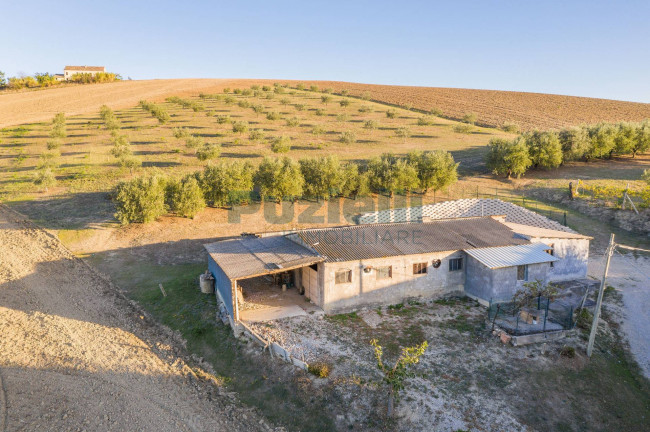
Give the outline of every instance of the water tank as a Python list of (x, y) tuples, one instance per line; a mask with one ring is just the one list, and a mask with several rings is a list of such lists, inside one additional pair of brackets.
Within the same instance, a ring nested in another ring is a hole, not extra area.
[(206, 273), (200, 275), (200, 289), (202, 293), (208, 294), (212, 294), (214, 293), (215, 285), (215, 281), (211, 274), (206, 272)]

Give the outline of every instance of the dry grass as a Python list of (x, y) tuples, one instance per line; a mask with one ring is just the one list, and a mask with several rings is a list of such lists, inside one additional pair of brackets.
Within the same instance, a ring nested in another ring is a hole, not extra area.
[[(362, 161), (389, 150), (400, 155), (412, 150), (450, 150), (466, 173), (481, 167), (487, 142), (495, 136), (514, 136), (498, 130), (476, 127), (471, 134), (460, 134), (453, 131), (456, 122), (439, 118), (425, 126), (416, 125), (421, 114), (397, 108), (395, 118), (386, 118), (387, 105), (351, 99), (349, 107), (340, 107), (338, 95), (327, 105), (323, 104), (318, 93), (291, 90), (291, 94), (277, 95), (273, 98), (233, 95), (234, 103), (228, 104), (223, 100), (191, 98), (205, 105), (205, 111), (195, 112), (172, 103), (160, 103), (171, 114), (171, 120), (162, 126), (148, 113), (137, 107), (115, 111), (122, 126), (121, 133), (126, 134), (134, 154), (144, 162), (133, 174), (141, 174), (156, 168), (178, 174), (201, 169), (207, 163), (198, 160), (193, 149), (187, 148), (184, 139), (174, 138), (172, 128), (182, 127), (205, 142), (220, 144), (222, 160), (247, 160), (257, 164), (264, 155), (272, 155), (271, 140), (282, 135), (291, 138), (288, 156), (295, 158), (336, 154), (343, 160)], [(111, 138), (97, 112), (67, 118), (68, 135), (60, 148), (60, 167), (55, 170), (59, 185), (47, 193), (106, 191), (120, 179), (133, 175), (127, 170), (120, 168), (111, 154)], [(38, 196), (40, 189), (31, 182), (40, 157), (47, 150), (46, 144), (51, 126), (48, 122), (1, 129), (0, 137), (0, 198), (11, 199)], [(263, 105), (265, 112), (277, 112), (281, 118), (269, 121), (265, 114), (257, 114), (250, 108), (242, 108), (237, 104), (241, 101)], [(218, 123), (216, 115), (229, 116), (232, 122), (248, 122), (249, 132), (233, 133), (233, 123)], [(340, 137), (345, 132), (353, 132), (357, 138), (355, 143), (342, 143)], [(396, 136), (397, 128), (408, 127), (412, 134), (407, 140)], [(373, 119), (379, 126), (374, 130), (365, 129), (363, 123)], [(253, 129), (261, 131), (263, 138), (251, 141), (250, 134)], [(287, 119), (295, 119), (295, 124), (287, 124)], [(320, 129), (323, 133), (313, 134), (314, 129)], [(289, 103), (283, 104), (281, 99), (287, 99)], [(317, 115), (317, 110), (322, 110), (322, 115)], [(295, 107), (305, 106), (301, 111)]]

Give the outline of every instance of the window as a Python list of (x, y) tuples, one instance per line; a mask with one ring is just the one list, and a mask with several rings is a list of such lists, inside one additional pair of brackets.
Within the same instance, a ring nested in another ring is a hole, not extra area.
[(520, 265), (518, 266), (517, 267), (517, 280), (520, 281), (527, 281), (528, 279), (528, 265)]
[(424, 263), (417, 263), (413, 264), (413, 273), (414, 275), (425, 274), (427, 273), (427, 264), (426, 262)]
[(392, 266), (387, 266), (383, 267), (377, 267), (375, 268), (376, 274), (376, 279), (378, 280), (383, 279), (387, 279), (392, 277)]
[(352, 274), (351, 270), (340, 270), (335, 272), (335, 284), (339, 284), (350, 283)]
[(449, 260), (449, 271), (457, 271), (462, 270), (462, 258), (453, 258)]

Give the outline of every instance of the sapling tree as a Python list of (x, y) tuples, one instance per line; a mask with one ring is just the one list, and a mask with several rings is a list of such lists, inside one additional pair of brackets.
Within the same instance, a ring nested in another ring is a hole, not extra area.
[(348, 99), (343, 99), (339, 101), (340, 106), (344, 108), (348, 107), (350, 104), (350, 100)]
[(326, 105), (330, 102), (332, 101), (332, 97), (328, 95), (325, 95), (321, 96), (321, 102)]
[(388, 402), (387, 413), (388, 417), (392, 417), (394, 413), (394, 406), (399, 397), (399, 392), (404, 389), (406, 380), (415, 376), (414, 372), (409, 369), (419, 362), (421, 357), (424, 353), (428, 346), (428, 342), (424, 340), (421, 344), (410, 347), (403, 348), (400, 355), (392, 367), (384, 363), (383, 356), (383, 349), (375, 338), (369, 342), (374, 347), (374, 351), (377, 367), (383, 375), (383, 382), (388, 388)]

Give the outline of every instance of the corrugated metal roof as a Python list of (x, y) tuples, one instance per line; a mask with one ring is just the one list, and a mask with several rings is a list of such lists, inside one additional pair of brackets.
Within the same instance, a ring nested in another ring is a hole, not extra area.
[(391, 209), (367, 213), (360, 215), (357, 220), (359, 224), (403, 222), (419, 222), (426, 218), (431, 219), (448, 219), (462, 217), (475, 217), (501, 215), (505, 215), (508, 222), (566, 232), (575, 233), (571, 229), (539, 214), (514, 204), (496, 199), (461, 199), (434, 204), (414, 207)]
[(474, 248), (527, 244), (528, 241), (515, 235), (513, 231), (501, 223), (491, 218), (452, 219), (421, 223), (372, 224), (298, 231), (297, 234), (305, 244), (311, 247), (329, 261), (356, 261), (356, 260), (447, 251), (464, 250)]
[(91, 71), (104, 72), (106, 67), (102, 66), (66, 66), (65, 65), (64, 70), (87, 71)]
[(535, 227), (531, 226), (506, 222), (504, 224), (514, 231), (516, 233), (532, 238), (552, 238), (575, 239), (593, 239), (591, 237), (576, 233), (555, 230), (551, 229)]
[(208, 253), (217, 263), (231, 280), (240, 279), (285, 271), (286, 269), (309, 265), (324, 260), (318, 254), (290, 240), (284, 236), (260, 237), (246, 236), (238, 239), (226, 240), (204, 245)]
[(544, 251), (550, 247), (542, 243), (531, 244), (512, 246), (469, 249), (465, 250), (466, 253), (476, 259), (487, 267), (492, 269), (515, 266), (558, 261), (557, 258)]

